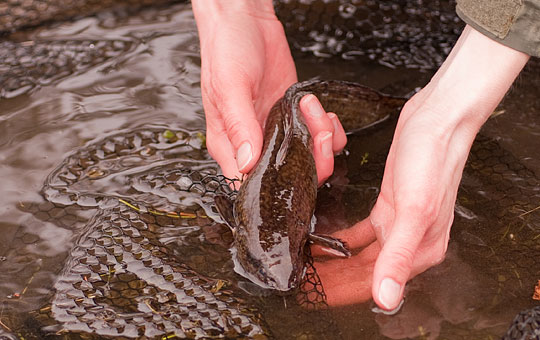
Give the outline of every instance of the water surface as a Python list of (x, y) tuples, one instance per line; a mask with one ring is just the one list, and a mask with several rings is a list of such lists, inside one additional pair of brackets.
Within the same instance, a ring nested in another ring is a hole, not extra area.
[[(29, 213), (27, 207), (33, 204), (48, 205), (39, 193), (46, 178), (72, 152), (90, 141), (144, 127), (204, 132), (204, 118), (200, 95), (200, 58), (195, 23), (189, 5), (174, 6), (145, 10), (134, 16), (102, 15), (21, 33), (15, 38), (29, 45), (46, 44), (61, 51), (60, 55), (75, 57), (78, 66), (59, 72), (16, 91), (6, 92), (0, 100), (0, 175), (2, 179), (0, 202), (0, 321), (9, 325), (10, 316), (37, 310), (50, 301), (53, 286), (71, 249), (94, 212), (90, 210), (73, 211), (74, 220), (61, 219), (62, 210), (47, 210), (47, 217)], [(331, 313), (344, 339), (368, 338), (373, 339), (495, 339), (503, 334), (517, 311), (539, 304), (532, 300), (535, 279), (539, 279), (540, 210), (512, 212), (511, 207), (540, 206), (538, 190), (522, 187), (520, 180), (540, 176), (540, 162), (536, 156), (540, 131), (539, 61), (533, 59), (499, 108), (499, 115), (490, 119), (482, 131), (483, 135), (498, 140), (506, 152), (497, 154), (497, 160), (485, 169), (499, 165), (501, 157), (528, 168), (517, 171), (515, 187), (502, 188), (482, 180), (491, 176), (494, 172), (477, 172), (473, 167), (465, 173), (456, 208), (456, 216), (447, 258), (444, 263), (417, 277), (408, 284), (403, 309), (393, 317), (372, 312), (373, 302), (337, 309)], [(373, 134), (353, 136), (347, 148), (349, 156), (340, 156), (332, 187), (322, 190), (318, 211), (321, 221), (328, 215), (332, 216), (334, 228), (345, 227), (367, 216), (376, 196), (393, 128), (389, 123)], [(432, 71), (386, 67), (366, 58), (347, 60), (337, 58), (325, 59), (299, 54), (296, 59), (300, 80), (314, 77), (353, 80), (396, 95), (407, 95), (428, 81)], [(281, 304), (275, 304), (266, 316), (272, 326), (285, 315)], [(99, 50), (103, 45), (108, 54), (83, 60), (89, 49)], [(525, 205), (518, 196), (497, 197), (518, 187), (521, 195), (528, 195)], [(277, 334), (287, 334), (287, 327), (295, 327), (291, 320)], [(360, 164), (358, 155), (369, 155), (367, 164)], [(486, 152), (499, 152), (489, 145)], [(115, 191), (114, 184), (106, 190)]]

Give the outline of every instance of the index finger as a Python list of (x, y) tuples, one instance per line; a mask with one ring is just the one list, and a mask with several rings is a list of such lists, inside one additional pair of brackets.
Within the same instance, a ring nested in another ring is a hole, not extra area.
[(335, 154), (339, 153), (346, 146), (347, 138), (344, 129), (340, 122), (336, 113), (330, 112), (326, 113), (320, 102), (314, 94), (309, 94), (300, 99), (300, 107), (309, 130), (312, 136), (315, 136), (324, 131), (333, 132), (333, 145), (332, 149)]
[(307, 126), (313, 139), (313, 155), (315, 160), (319, 185), (320, 185), (333, 173), (334, 162), (333, 156), (343, 148), (346, 142), (346, 136), (336, 115), (332, 113), (326, 113), (319, 101), (312, 93), (303, 97), (300, 101), (300, 108)]

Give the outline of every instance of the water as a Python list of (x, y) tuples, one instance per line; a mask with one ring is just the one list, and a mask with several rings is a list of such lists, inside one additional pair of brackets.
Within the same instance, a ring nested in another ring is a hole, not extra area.
[[(34, 82), (22, 90), (6, 93), (0, 101), (0, 175), (3, 179), (0, 200), (0, 322), (7, 324), (11, 315), (38, 310), (51, 299), (51, 291), (69, 253), (94, 212), (90, 209), (74, 212), (75, 219), (67, 222), (61, 218), (61, 210), (49, 210), (47, 218), (26, 212), (30, 202), (46, 204), (39, 193), (46, 178), (69, 154), (89, 141), (126, 131), (152, 126), (157, 129), (203, 131), (205, 126), (200, 94), (200, 61), (196, 28), (190, 6), (177, 5), (145, 10), (134, 16), (101, 15), (19, 34), (16, 39), (35, 45), (40, 42), (66, 49), (66, 41), (84, 41), (76, 47), (96, 48), (100, 41), (107, 41), (108, 56), (79, 62), (80, 66), (67, 73), (56, 72), (48, 79)], [(517, 311), (539, 304), (531, 299), (535, 281), (530, 278), (540, 279), (538, 242), (519, 238), (539, 234), (540, 210), (526, 214), (527, 219), (501, 216), (497, 187), (491, 188), (478, 172), (466, 172), (460, 192), (448, 255), (444, 263), (415, 278), (408, 285), (403, 309), (395, 317), (372, 313), (372, 302), (332, 310), (332, 315), (344, 339), (368, 338), (373, 339), (494, 339), (502, 336)], [(389, 125), (378, 130), (376, 135), (362, 135), (351, 138), (348, 148), (352, 156), (339, 158), (332, 187), (322, 191), (319, 201), (319, 221), (332, 220), (328, 228), (346, 227), (366, 216), (375, 197), (393, 127)], [(540, 177), (540, 163), (536, 155), (540, 130), (539, 62), (534, 59), (523, 73), (500, 108), (504, 113), (489, 120), (481, 133), (500, 140), (502, 146)], [(396, 95), (407, 95), (430, 80), (430, 72), (399, 68), (391, 69), (362, 58), (346, 61), (339, 59), (319, 59), (300, 54), (296, 60), (300, 80), (315, 77), (353, 80)], [(283, 315), (283, 305), (275, 304), (266, 316), (271, 325), (277, 325)], [(527, 187), (521, 195), (529, 195), (530, 201), (519, 206), (540, 206), (539, 193)], [(367, 168), (359, 163), (357, 155), (368, 153)], [(522, 243), (530, 247), (530, 258), (524, 256)], [(517, 175), (515, 188), (523, 187)], [(219, 271), (205, 265), (205, 272)], [(67, 49), (66, 55), (76, 55), (76, 51)], [(344, 275), (351, 271), (344, 267)]]

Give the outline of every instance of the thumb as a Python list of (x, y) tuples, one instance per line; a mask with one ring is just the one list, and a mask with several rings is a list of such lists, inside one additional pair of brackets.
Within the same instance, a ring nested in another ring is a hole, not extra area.
[(263, 142), (261, 123), (257, 120), (252, 98), (251, 94), (248, 89), (242, 90), (237, 90), (233, 89), (230, 94), (226, 95), (220, 109), (227, 135), (232, 145), (237, 165), (238, 171), (242, 173), (248, 173), (256, 163), (260, 156)]
[(376, 303), (382, 308), (386, 310), (392, 310), (397, 308), (403, 298), (404, 287), (411, 274), (416, 254), (417, 249), (423, 236), (421, 225), (408, 218), (403, 218), (403, 214), (396, 214), (396, 218), (393, 225), (375, 264), (372, 291), (373, 297)]

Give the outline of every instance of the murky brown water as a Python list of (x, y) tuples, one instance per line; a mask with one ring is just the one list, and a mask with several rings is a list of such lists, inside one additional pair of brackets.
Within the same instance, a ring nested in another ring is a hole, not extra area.
[[(5, 93), (0, 102), (0, 175), (2, 179), (0, 203), (0, 320), (6, 327), (12, 315), (38, 310), (51, 299), (51, 291), (69, 253), (92, 214), (88, 211), (78, 211), (74, 221), (44, 219), (27, 212), (28, 202), (45, 202), (39, 193), (46, 178), (69, 154), (89, 141), (140, 128), (204, 131), (204, 119), (200, 96), (200, 62), (196, 28), (189, 6), (177, 5), (166, 8), (145, 10), (138, 15), (119, 18), (103, 15), (20, 34), (17, 39), (35, 47), (42, 41), (51, 46), (58, 40), (59, 50), (66, 49), (66, 41), (79, 41), (77, 48), (91, 49), (106, 41), (108, 56), (84, 61), (74, 74), (52, 73), (49, 81), (32, 82), (25, 90)], [(371, 312), (373, 304), (368, 303), (333, 310), (332, 314), (344, 339), (402, 339), (406, 338), (437, 339), (495, 339), (502, 335), (517, 312), (539, 304), (531, 299), (536, 279), (540, 279), (540, 209), (523, 215), (524, 211), (513, 213), (510, 208), (540, 206), (540, 195), (534, 179), (540, 177), (540, 162), (537, 156), (540, 132), (540, 63), (533, 59), (501, 106), (505, 113), (488, 121), (481, 134), (500, 140), (503, 149), (479, 142), (475, 155), (495, 156), (498, 161), (479, 170), (473, 166), (466, 170), (458, 201), (448, 256), (444, 263), (426, 272), (409, 283), (403, 309), (393, 317)], [(342, 228), (367, 215), (376, 193), (392, 131), (391, 123), (382, 127), (374, 134), (352, 137), (348, 147), (351, 157), (341, 156), (336, 171), (345, 178), (321, 193), (319, 214), (322, 220), (326, 211), (341, 211), (338, 223)], [(297, 63), (300, 80), (314, 77), (353, 80), (396, 95), (405, 95), (429, 81), (430, 72), (399, 68), (391, 69), (367, 60), (316, 59), (308, 56), (298, 56)], [(513, 187), (500, 184), (486, 169), (502, 162), (524, 164), (532, 173), (519, 168), (513, 174)], [(520, 195), (528, 195), (526, 203), (514, 204), (517, 196), (508, 196), (512, 201), (503, 203), (505, 192), (511, 193), (514, 188), (521, 190)], [(282, 305), (278, 305), (266, 316), (275, 326), (282, 316)], [(367, 169), (359, 164), (357, 155), (370, 154)], [(115, 192), (115, 182), (107, 182), (107, 192)], [(59, 53), (76, 54), (76, 48)]]

